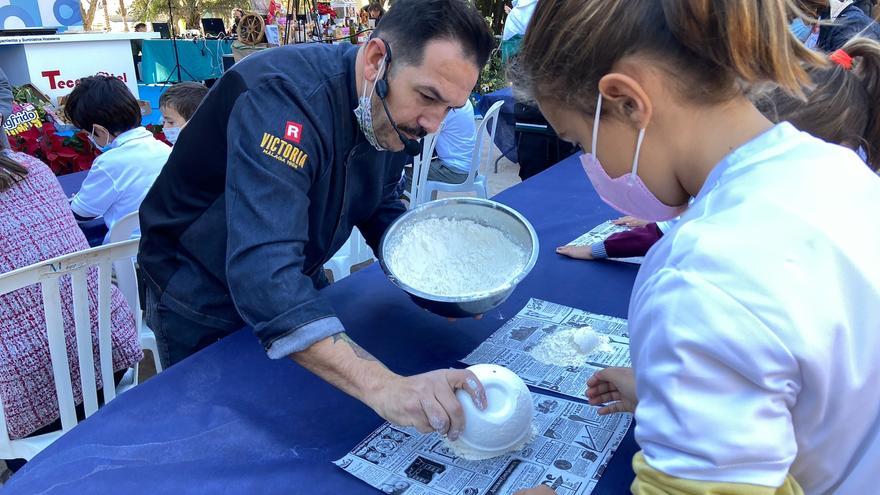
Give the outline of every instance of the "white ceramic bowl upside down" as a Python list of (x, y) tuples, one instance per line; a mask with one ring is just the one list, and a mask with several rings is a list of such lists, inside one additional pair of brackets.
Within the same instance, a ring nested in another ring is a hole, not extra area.
[(449, 442), (455, 451), (469, 459), (486, 459), (499, 456), (520, 449), (533, 438), (533, 402), (528, 388), (521, 378), (507, 368), (492, 364), (479, 364), (467, 368), (475, 374), (485, 388), (487, 397), (487, 408), (483, 411), (478, 410), (468, 393), (462, 390), (457, 391), (456, 395), (464, 410), (465, 426), (458, 440)]

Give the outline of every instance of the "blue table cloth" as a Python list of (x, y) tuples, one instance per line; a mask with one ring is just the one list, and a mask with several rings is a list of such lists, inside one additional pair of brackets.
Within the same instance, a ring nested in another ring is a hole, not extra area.
[(515, 100), (511, 87), (506, 87), (499, 90), (482, 96), (477, 104), (476, 111), (484, 116), (493, 104), (499, 101), (503, 101), (503, 105), (499, 113), (499, 120), (494, 139), (496, 145), (503, 155), (513, 162), (518, 163), (515, 134), (515, 127), (514, 108)]
[[(378, 492), (330, 463), (354, 447), (384, 421), (363, 404), (339, 391), (287, 359), (270, 361), (249, 329), (245, 329), (209, 347), (120, 396), (38, 455), (8, 482), (3, 494), (108, 493), (144, 494), (169, 493), (253, 493), (365, 494)], [(575, 156), (494, 198), (517, 209), (532, 222), (540, 238), (540, 258), (533, 271), (505, 304), (478, 320), (460, 320), (453, 323), (419, 309), (373, 265), (324, 290), (353, 338), (398, 373), (411, 374), (462, 364), (457, 362), (524, 306), (531, 296), (599, 313), (625, 317), (637, 267), (624, 263), (575, 261), (555, 255), (554, 248), (569, 241), (615, 214), (596, 197)], [(630, 431), (605, 471), (595, 495), (626, 494), (634, 475), (629, 463), (637, 448)]]
[[(108, 231), (102, 217), (99, 217), (88, 221), (79, 222), (79, 226), (85, 235), (91, 247), (100, 246), (103, 242), (105, 236)], [(57, 177), (66, 196), (69, 198), (73, 197), (80, 189), (84, 180), (88, 173), (87, 171), (82, 171)]]
[[(177, 44), (181, 69), (181, 80), (188, 81), (198, 81), (219, 78), (223, 72), (223, 65), (222, 56), (232, 53), (232, 42), (228, 40), (203, 40), (177, 40)], [(159, 39), (157, 40), (144, 40), (142, 50), (141, 71), (141, 82), (150, 83), (178, 82), (175, 64), (174, 49), (172, 40)]]

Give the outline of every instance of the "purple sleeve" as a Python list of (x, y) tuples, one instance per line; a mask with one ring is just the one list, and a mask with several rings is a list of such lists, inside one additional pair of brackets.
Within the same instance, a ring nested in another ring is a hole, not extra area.
[(625, 232), (619, 232), (608, 237), (604, 242), (604, 246), (608, 257), (613, 258), (623, 258), (644, 256), (653, 245), (664, 235), (655, 222), (642, 227), (635, 228)]

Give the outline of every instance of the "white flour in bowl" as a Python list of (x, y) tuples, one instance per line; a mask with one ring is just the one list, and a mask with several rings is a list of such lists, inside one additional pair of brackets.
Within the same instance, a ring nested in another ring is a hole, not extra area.
[(608, 336), (596, 333), (590, 326), (559, 331), (545, 337), (531, 350), (530, 355), (537, 360), (545, 364), (560, 366), (581, 366), (585, 364), (589, 355), (596, 351), (612, 352)]
[(453, 297), (485, 292), (501, 287), (515, 277), (527, 263), (527, 252), (498, 229), (482, 225), (472, 220), (445, 218), (429, 218), (405, 226), (392, 241), (385, 261), (396, 277), (409, 286), (431, 295)]

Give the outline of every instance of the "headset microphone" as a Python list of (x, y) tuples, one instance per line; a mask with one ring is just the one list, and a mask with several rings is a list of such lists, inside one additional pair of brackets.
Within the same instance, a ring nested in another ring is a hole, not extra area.
[(375, 86), (375, 90), (382, 103), (386, 115), (390, 122), (392, 127), (397, 134), (404, 146), (404, 152), (410, 156), (416, 156), (420, 154), (422, 146), (420, 140), (411, 139), (407, 138), (399, 129), (395, 121), (391, 115), (386, 102), (386, 98), (388, 94), (388, 86), (387, 79), (388, 69), (391, 59), (390, 47), (382, 40), (386, 47), (386, 55), (385, 70), (382, 78), (377, 81)]

